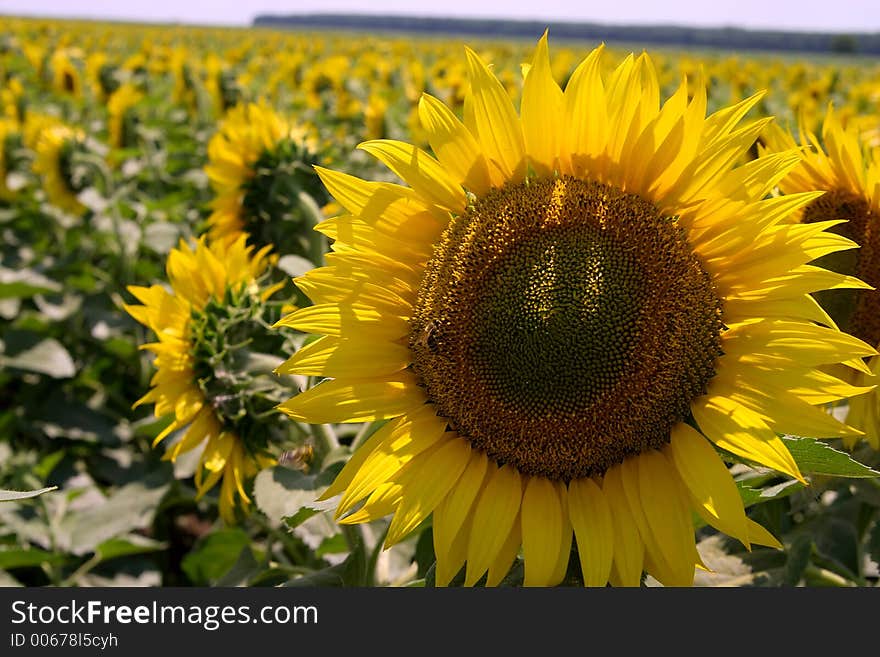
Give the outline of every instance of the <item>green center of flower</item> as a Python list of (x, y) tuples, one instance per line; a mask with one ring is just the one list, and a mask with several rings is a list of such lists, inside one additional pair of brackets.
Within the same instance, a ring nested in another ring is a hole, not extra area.
[(243, 186), (244, 195), (242, 203), (244, 223), (243, 229), (250, 233), (254, 244), (261, 246), (272, 244), (281, 252), (303, 254), (308, 252), (310, 242), (309, 231), (302, 229), (308, 225), (309, 216), (303, 204), (309, 201), (301, 195), (306, 194), (319, 206), (329, 201), (327, 194), (312, 166), (317, 160), (306, 147), (292, 139), (284, 139), (272, 149), (265, 151), (253, 166), (253, 175)]
[(81, 155), (86, 152), (86, 148), (79, 140), (70, 138), (64, 141), (58, 149), (58, 169), (61, 180), (68, 191), (75, 195), (93, 185), (95, 177), (93, 167), (82, 159)]
[(511, 464), (523, 473), (562, 480), (598, 475), (628, 456), (666, 444), (672, 424), (687, 417), (691, 401), (705, 390), (720, 351), (721, 305), (710, 280), (674, 218), (661, 216), (652, 204), (608, 186), (563, 177), (507, 186), (490, 194), (450, 223), (428, 264), (412, 321), (410, 345), (414, 353), (414, 368), (431, 399), (452, 428), (497, 462)]
[(188, 327), (194, 375), (203, 396), (213, 408), (222, 425), (237, 434), (253, 453), (262, 451), (283, 428), (284, 420), (275, 407), (290, 396), (290, 392), (271, 371), (280, 363), (267, 354), (282, 353), (291, 346), (285, 343), (289, 335), (270, 328), (278, 314), (243, 284), (237, 289), (229, 288), (223, 299), (210, 299), (203, 309), (193, 309)]

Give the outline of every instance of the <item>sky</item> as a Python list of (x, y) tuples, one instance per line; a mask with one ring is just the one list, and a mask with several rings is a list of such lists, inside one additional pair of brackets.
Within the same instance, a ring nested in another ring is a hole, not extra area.
[(837, 31), (880, 32), (880, 10), (878, 0), (836, 0), (832, 3), (803, 0), (738, 0), (734, 1), (618, 0), (581, 1), (573, 0), (478, 0), (445, 0), (435, 3), (417, 3), (412, 0), (112, 0), (0, 0), (0, 14), (114, 19), (119, 20), (229, 25), (246, 25), (258, 13), (383, 13), (425, 16), (469, 16), (520, 19), (584, 21), (621, 24), (652, 24), (737, 27), (816, 31)]

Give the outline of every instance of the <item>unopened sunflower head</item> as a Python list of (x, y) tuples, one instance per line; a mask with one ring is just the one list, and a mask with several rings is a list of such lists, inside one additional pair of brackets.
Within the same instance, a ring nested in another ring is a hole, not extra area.
[[(789, 172), (778, 184), (784, 198), (811, 190), (820, 190), (826, 192), (800, 209), (792, 218), (803, 224), (801, 230), (825, 229), (849, 239), (860, 248), (827, 255), (813, 263), (838, 273), (856, 277), (872, 288), (840, 291), (817, 291), (816, 298), (828, 315), (841, 329), (875, 346), (880, 345), (880, 292), (876, 288), (880, 287), (880, 154), (870, 148), (856, 124), (843, 125), (830, 105), (822, 126), (821, 139), (801, 124), (797, 137), (778, 128), (765, 134), (766, 150), (772, 152), (791, 148), (800, 144), (806, 151), (800, 164)], [(865, 432), (865, 439), (876, 449), (880, 449), (880, 398), (873, 392), (850, 401), (847, 422)], [(869, 372), (853, 372), (848, 377), (859, 385), (876, 385), (875, 376)], [(875, 374), (880, 368), (879, 359), (869, 358), (866, 365)], [(857, 438), (850, 436), (844, 440), (851, 447)]]
[(169, 254), (167, 269), (170, 291), (161, 285), (128, 288), (143, 305), (126, 305), (127, 312), (154, 332), (159, 341), (142, 346), (156, 354), (151, 390), (136, 404), (154, 403), (156, 416), (171, 416), (171, 423), (155, 438), (156, 445), (178, 432), (177, 440), (166, 449), (165, 458), (173, 461), (181, 454), (197, 448), (202, 450), (195, 479), (200, 496), (221, 482), (219, 505), (221, 516), (228, 522), (234, 521), (236, 500), (246, 509), (251, 502), (246, 490), (247, 482), (258, 470), (269, 465), (288, 438), (289, 423), (284, 423), (274, 408), (291, 390), (272, 372), (281, 360), (270, 355), (288, 345), (289, 333), (279, 333), (270, 328), (280, 314), (280, 302), (269, 301), (280, 286), (267, 284), (269, 246), (256, 252), (243, 235), (233, 241), (209, 243), (202, 237), (193, 249), (183, 242)]
[(317, 227), (335, 241), (326, 263), (297, 280), (314, 304), (283, 318), (281, 325), (325, 336), (296, 352), (282, 371), (328, 378), (281, 406), (295, 420), (319, 423), (387, 421), (355, 454), (323, 497), (341, 496), (337, 515), (342, 523), (366, 522), (393, 513), (386, 544), (397, 543), (432, 514), (437, 583), (446, 584), (462, 569), (465, 584), (499, 584), (521, 548), (526, 585), (557, 585), (565, 575), (574, 539), (584, 584), (638, 585), (645, 570), (666, 585), (691, 585), (698, 564), (692, 513), (746, 544), (778, 545), (778, 541), (746, 515), (732, 478), (715, 448), (802, 480), (798, 465), (778, 435), (835, 436), (858, 434), (816, 406), (865, 391), (824, 372), (832, 362), (865, 369), (860, 357), (876, 353), (870, 346), (831, 327), (808, 293), (863, 283), (807, 264), (818, 256), (855, 246), (843, 237), (785, 222), (789, 215), (817, 198), (818, 192), (768, 199), (770, 191), (801, 159), (796, 149), (736, 166), (768, 121), (743, 121), (759, 95), (706, 116), (706, 89), (700, 82), (689, 95), (687, 79), (662, 104), (656, 71), (648, 55), (628, 56), (606, 76), (599, 47), (576, 68), (563, 91), (553, 78), (546, 37), (541, 39), (525, 78), (519, 115), (503, 85), (472, 50), (465, 51), (469, 84), (462, 120), (440, 100), (424, 94), (418, 108), (433, 154), (394, 140), (369, 141), (360, 146), (408, 183), (369, 182), (334, 171), (318, 170), (329, 191), (348, 212)]
[(310, 251), (310, 229), (314, 223), (313, 208), (323, 206), (329, 199), (312, 166), (317, 160), (314, 140), (305, 128), (293, 126), (266, 105), (250, 103), (238, 106), (229, 112), (208, 147), (209, 159), (206, 171), (216, 194), (208, 221), (211, 240), (234, 240), (243, 232), (247, 232), (252, 243), (258, 246), (273, 244), (279, 253), (305, 255)]

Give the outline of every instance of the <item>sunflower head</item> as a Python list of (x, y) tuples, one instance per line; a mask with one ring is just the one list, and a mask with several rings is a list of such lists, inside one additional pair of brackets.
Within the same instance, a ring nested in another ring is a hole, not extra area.
[[(797, 136), (778, 128), (765, 134), (766, 150), (771, 152), (793, 147), (799, 143), (807, 149), (801, 162), (779, 182), (779, 189), (787, 196), (815, 189), (825, 193), (804, 206), (794, 218), (806, 226), (827, 226), (830, 231), (852, 241), (860, 248), (826, 255), (815, 263), (838, 273), (857, 277), (874, 288), (837, 291), (818, 291), (815, 295), (822, 307), (839, 327), (872, 345), (880, 345), (880, 245), (880, 155), (871, 149), (855, 124), (843, 125), (837, 113), (829, 105), (822, 125), (821, 138), (806, 128), (802, 118)], [(847, 421), (865, 432), (866, 438), (874, 448), (880, 449), (880, 422), (877, 418), (880, 402), (876, 394), (872, 393), (851, 401)], [(858, 372), (849, 377), (861, 385), (875, 384), (875, 377), (867, 372)], [(866, 363), (870, 371), (877, 372), (880, 365), (873, 357)], [(848, 437), (845, 442), (851, 446), (855, 443), (855, 437)]]
[(60, 94), (78, 97), (82, 94), (82, 88), (81, 73), (73, 61), (69, 52), (64, 49), (59, 49), (54, 52), (50, 60), (50, 67), (52, 71), (52, 82), (54, 90)]
[(109, 118), (108, 125), (111, 145), (116, 148), (124, 148), (134, 146), (137, 140), (136, 129), (137, 121), (133, 108), (143, 99), (144, 95), (136, 86), (130, 83), (125, 83), (117, 88), (109, 97), (107, 104)]
[(247, 482), (259, 469), (274, 462), (274, 456), (289, 439), (288, 428), (273, 409), (290, 390), (285, 381), (272, 373), (281, 360), (269, 355), (289, 345), (290, 333), (269, 330), (280, 314), (280, 302), (269, 301), (280, 286), (265, 284), (270, 261), (269, 246), (255, 253), (243, 235), (233, 241), (208, 244), (203, 237), (194, 248), (183, 242), (169, 254), (167, 270), (171, 291), (160, 285), (128, 288), (143, 305), (126, 305), (128, 313), (152, 330), (159, 341), (143, 346), (157, 355), (151, 390), (135, 404), (154, 403), (156, 416), (171, 416), (171, 422), (154, 441), (156, 445), (178, 431), (177, 440), (166, 450), (165, 458), (173, 461), (181, 454), (197, 448), (202, 450), (195, 481), (200, 497), (220, 481), (220, 513), (225, 520), (233, 522), (237, 498), (245, 510), (251, 501), (246, 491)]
[(248, 104), (239, 106), (230, 112), (209, 144), (209, 163), (205, 169), (216, 192), (209, 220), (209, 234), (213, 240), (234, 239), (244, 231), (255, 245), (273, 244), (282, 253), (306, 254), (309, 248), (307, 229), (312, 221), (306, 203), (324, 205), (329, 199), (312, 167), (316, 161), (315, 144), (305, 129), (295, 128), (266, 105)]
[(16, 147), (20, 141), (20, 135), (17, 123), (7, 118), (0, 118), (0, 200), (12, 200), (15, 196), (15, 192), (10, 189), (7, 185), (7, 176), (12, 168), (13, 160), (12, 154)]
[(393, 513), (386, 544), (397, 543), (432, 514), (437, 583), (448, 584), (461, 569), (464, 583), (498, 585), (521, 550), (526, 585), (557, 585), (567, 573), (573, 541), (585, 585), (638, 585), (645, 570), (666, 585), (690, 585), (698, 559), (692, 513), (746, 544), (779, 544), (748, 516), (719, 451), (804, 479), (779, 434), (838, 436), (859, 434), (815, 406), (865, 391), (826, 373), (829, 363), (863, 368), (860, 357), (876, 353), (870, 346), (833, 328), (808, 294), (824, 288), (864, 286), (857, 280), (810, 265), (813, 259), (854, 246), (822, 225), (805, 230), (787, 218), (819, 195), (810, 192), (781, 200), (768, 193), (800, 161), (797, 149), (741, 163), (768, 120), (743, 122), (760, 94), (706, 116), (706, 87), (685, 79), (662, 104), (654, 65), (648, 55), (628, 56), (606, 77), (600, 47), (576, 67), (563, 91), (555, 81), (544, 36), (527, 70), (518, 114), (506, 88), (474, 52), (466, 49), (467, 89), (462, 117), (431, 95), (421, 97), (419, 117), (432, 153), (392, 139), (370, 141), (360, 145), (408, 184), (371, 182), (320, 168), (321, 179), (348, 214), (317, 226), (335, 242), (326, 264), (296, 281), (314, 304), (285, 317), (279, 325), (324, 335), (288, 360), (283, 371), (328, 379), (281, 405), (296, 420), (320, 423), (388, 420), (353, 456), (324, 497), (340, 496), (337, 515), (342, 523), (366, 522)]
[(32, 168), (42, 179), (43, 188), (50, 203), (72, 215), (83, 215), (87, 208), (78, 200), (77, 195), (82, 191), (93, 184), (94, 173), (92, 169), (79, 160), (78, 155), (87, 152), (84, 134), (80, 131), (56, 121), (42, 123), (35, 139), (35, 149), (36, 155)]

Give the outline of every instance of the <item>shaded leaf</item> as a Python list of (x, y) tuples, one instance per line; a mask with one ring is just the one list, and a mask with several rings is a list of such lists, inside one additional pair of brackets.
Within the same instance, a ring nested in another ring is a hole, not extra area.
[(787, 558), (784, 573), (784, 584), (788, 586), (795, 586), (800, 582), (809, 563), (813, 544), (812, 537), (805, 535), (798, 536), (787, 551)]
[(243, 550), (249, 549), (250, 539), (246, 532), (239, 528), (230, 528), (216, 531), (204, 537), (191, 552), (186, 555), (182, 561), (181, 567), (194, 585), (207, 585), (218, 581), (231, 570), (238, 561)]
[(315, 514), (301, 513), (304, 508), (317, 512), (332, 508), (325, 503), (320, 503), (315, 500), (330, 484), (335, 476), (336, 470), (326, 470), (316, 475), (307, 475), (301, 471), (282, 466), (262, 470), (257, 476), (254, 483), (254, 495), (257, 506), (274, 524), (280, 524), (285, 517), (295, 519), (294, 527)]
[(39, 294), (44, 294), (62, 291), (62, 285), (31, 269), (22, 269), (14, 270), (0, 267), (0, 299), (15, 298), (27, 298)]
[(28, 491), (20, 491), (0, 490), (0, 502), (9, 501), (14, 501), (32, 498), (57, 489), (57, 485), (36, 490)]
[(156, 509), (168, 489), (168, 483), (160, 483), (154, 478), (125, 485), (119, 489), (101, 505), (88, 508), (66, 515), (61, 523), (60, 534), (65, 539), (66, 547), (74, 554), (81, 555), (92, 551), (110, 539), (144, 527), (151, 523)]
[(0, 365), (49, 375), (54, 378), (70, 378), (76, 374), (76, 368), (74, 362), (66, 348), (59, 342), (52, 338), (47, 338), (28, 349), (24, 350), (13, 356), (0, 355)]

